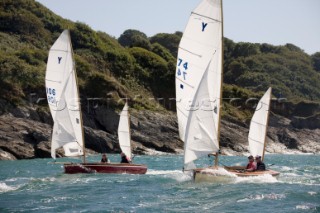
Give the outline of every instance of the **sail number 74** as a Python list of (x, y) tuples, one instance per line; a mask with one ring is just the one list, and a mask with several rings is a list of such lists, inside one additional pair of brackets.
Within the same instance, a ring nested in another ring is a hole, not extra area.
[(186, 80), (186, 78), (188, 67), (188, 62), (184, 62), (183, 59), (179, 58), (178, 61), (178, 66), (177, 75), (179, 76), (183, 75), (183, 79)]

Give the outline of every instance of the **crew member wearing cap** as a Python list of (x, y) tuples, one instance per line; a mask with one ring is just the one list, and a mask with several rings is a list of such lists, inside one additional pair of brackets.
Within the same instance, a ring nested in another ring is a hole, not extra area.
[(267, 170), (266, 169), (266, 167), (264, 163), (262, 162), (261, 158), (262, 157), (258, 155), (255, 157), (256, 163), (256, 170), (261, 171)]
[(255, 171), (256, 169), (256, 165), (254, 161), (254, 158), (251, 154), (248, 158), (248, 162), (249, 161), (246, 167), (246, 171)]

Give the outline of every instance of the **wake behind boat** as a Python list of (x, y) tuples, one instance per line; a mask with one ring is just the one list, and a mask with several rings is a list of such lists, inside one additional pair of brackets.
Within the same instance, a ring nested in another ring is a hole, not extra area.
[[(90, 173), (94, 172), (101, 173), (118, 173), (141, 174), (145, 174), (147, 170), (146, 165), (126, 163), (87, 163), (86, 161), (82, 115), (81, 110), (76, 72), (75, 65), (73, 57), (73, 53), (69, 31), (65, 30), (56, 41), (49, 52), (46, 74), (46, 86), (47, 98), (50, 110), (54, 123), (51, 147), (51, 154), (52, 158), (56, 158), (55, 150), (63, 146), (66, 157), (83, 156), (83, 163), (64, 163), (64, 172), (70, 174), (79, 173)], [(126, 144), (121, 147), (127, 156), (131, 158), (130, 133), (128, 115), (122, 116), (123, 112), (122, 111), (119, 126), (119, 128), (128, 128), (123, 131), (126, 136), (124, 137), (119, 135), (120, 144)], [(125, 106), (127, 112), (127, 103)], [(126, 142), (121, 142), (126, 139)], [(130, 151), (127, 150), (129, 146)]]

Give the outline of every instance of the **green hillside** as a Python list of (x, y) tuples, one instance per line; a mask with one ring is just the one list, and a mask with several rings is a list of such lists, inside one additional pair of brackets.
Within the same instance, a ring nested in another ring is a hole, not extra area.
[[(81, 96), (86, 97), (102, 98), (116, 108), (120, 98), (130, 98), (132, 106), (137, 109), (164, 110), (168, 108), (174, 110), (174, 104), (171, 99), (175, 97), (174, 84), (175, 68), (178, 46), (182, 33), (178, 32), (172, 34), (160, 33), (149, 38), (142, 32), (134, 30), (127, 30), (117, 39), (103, 32), (96, 32), (84, 23), (72, 22), (56, 15), (46, 8), (33, 0), (1, 0), (0, 5), (0, 98), (15, 104), (25, 104), (31, 94), (35, 93), (45, 98), (44, 79), (48, 51), (50, 47), (64, 29), (70, 29), (75, 56), (77, 73), (79, 78)], [(225, 38), (224, 57), (224, 86), (223, 95), (225, 99), (225, 112), (240, 118), (247, 116), (247, 112), (240, 112), (230, 104), (228, 98), (238, 98), (259, 97), (270, 86), (274, 87), (273, 96), (280, 98), (286, 98), (290, 101), (320, 101), (320, 52), (311, 56), (291, 43), (283, 46), (275, 46), (267, 44), (237, 43)], [(157, 107), (160, 102), (161, 107)]]

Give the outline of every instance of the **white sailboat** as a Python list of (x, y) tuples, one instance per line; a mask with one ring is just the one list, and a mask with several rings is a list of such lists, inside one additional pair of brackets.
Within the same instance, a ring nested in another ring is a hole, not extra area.
[[(222, 0), (203, 0), (191, 14), (179, 46), (176, 74), (176, 89), (177, 111), (180, 139), (185, 142), (184, 151), (184, 169), (193, 171), (193, 176), (196, 181), (220, 180), (227, 176), (230, 176), (230, 172), (238, 175), (238, 168), (232, 167), (227, 167), (223, 168), (218, 166), (218, 162), (220, 130), (222, 91), (223, 59), (223, 25)], [(260, 126), (259, 121), (252, 125), (250, 145), (252, 152), (260, 154), (261, 143), (255, 142), (263, 136), (266, 132), (266, 125)], [(193, 162), (197, 159), (212, 153), (215, 155), (215, 164), (206, 168), (196, 168)], [(253, 123), (256, 119), (265, 119), (269, 116), (264, 114), (254, 116)], [(267, 93), (270, 97), (264, 96), (262, 101), (270, 100), (271, 89), (269, 89)], [(277, 174), (273, 170), (271, 174)], [(259, 174), (256, 172), (249, 174)], [(229, 172), (223, 169), (227, 169)]]
[[(271, 86), (265, 93), (258, 103), (254, 114), (251, 120), (248, 138), (250, 155), (255, 156), (261, 156), (263, 162), (265, 153), (267, 129), (268, 125), (270, 108), (272, 90)], [(276, 171), (268, 169), (263, 171), (244, 172), (245, 167), (239, 167), (226, 167), (227, 170), (238, 176), (255, 176), (264, 175), (268, 174), (274, 176), (278, 176), (280, 173)]]
[(128, 104), (126, 103), (120, 115), (120, 119), (118, 129), (118, 135), (120, 147), (122, 151), (127, 157), (128, 159), (132, 159), (131, 148), (131, 141), (130, 128), (129, 113)]
[(267, 129), (269, 117), (270, 105), (271, 100), (272, 88), (270, 87), (265, 93), (258, 103), (256, 107), (256, 110), (251, 120), (250, 124), (249, 135), (248, 134), (249, 148), (250, 153), (253, 157), (258, 155), (262, 157), (262, 161), (264, 159), (266, 140)]
[(184, 151), (184, 169), (193, 171), (195, 175), (203, 169), (195, 169), (194, 160), (212, 153), (216, 153), (216, 159), (215, 168), (217, 168), (217, 158), (219, 150), (220, 116), (221, 113), (220, 108), (222, 92), (223, 46), (223, 29), (222, 0), (203, 0), (191, 14), (179, 46), (176, 74), (176, 91), (177, 111), (180, 139), (185, 142)]
[(83, 130), (81, 109), (79, 101), (79, 95), (75, 67), (73, 59), (73, 54), (69, 32), (68, 30), (65, 30), (56, 41), (50, 50), (48, 60), (45, 79), (47, 98), (50, 110), (54, 123), (52, 136), (51, 153), (52, 158), (56, 158), (55, 150), (63, 146), (66, 156), (84, 156), (85, 159)]
[[(63, 147), (66, 156), (83, 156), (83, 163), (64, 163), (64, 171), (69, 174), (80, 173), (91, 173), (95, 172), (100, 173), (118, 173), (141, 174), (145, 174), (147, 170), (147, 166), (139, 164), (101, 163), (86, 163), (84, 139), (84, 134), (79, 94), (77, 81), (75, 65), (73, 57), (73, 53), (69, 31), (65, 29), (49, 51), (46, 73), (46, 88), (47, 98), (50, 110), (54, 123), (52, 135), (51, 152), (52, 158), (56, 159), (56, 149)], [(121, 141), (130, 141), (130, 134), (128, 130), (125, 130), (128, 132), (122, 132), (120, 137), (122, 137)], [(131, 157), (131, 148), (124, 144), (124, 150), (130, 149), (130, 153), (127, 154)], [(124, 123), (120, 125), (129, 128), (128, 119), (127, 121), (127, 126)], [(129, 140), (125, 135), (125, 134), (129, 134)]]

